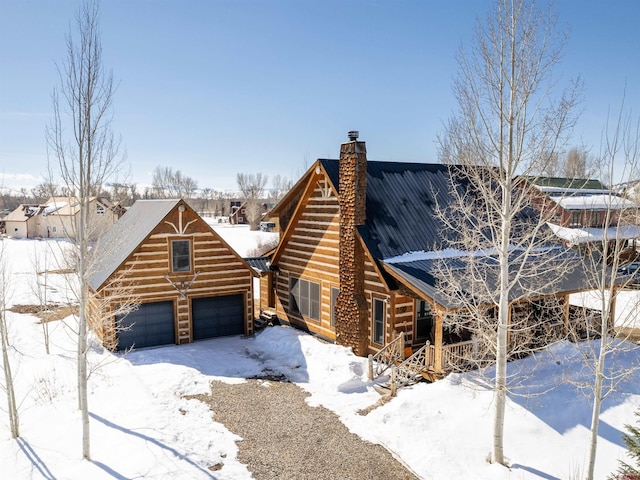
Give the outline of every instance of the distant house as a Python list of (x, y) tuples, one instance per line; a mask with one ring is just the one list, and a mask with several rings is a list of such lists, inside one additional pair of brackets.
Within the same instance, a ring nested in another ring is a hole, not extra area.
[(569, 245), (581, 245), (599, 243), (604, 238), (622, 240), (634, 240), (640, 238), (640, 228), (637, 224), (638, 205), (603, 185), (600, 181), (592, 179), (575, 179), (551, 177), (530, 178), (525, 180), (532, 195), (532, 204), (548, 222), (555, 234)]
[[(446, 371), (461, 352), (473, 350), (473, 339), (462, 330), (456, 331), (443, 326), (444, 317), (459, 315), (459, 307), (439, 293), (435, 273), (437, 262), (443, 258), (444, 239), (451, 233), (436, 215), (435, 206), (453, 202), (452, 185), (461, 181), (448, 165), (367, 161), (365, 143), (353, 139), (341, 145), (340, 160), (317, 160), (269, 215), (281, 228), (280, 243), (270, 259), (268, 277), (261, 289), (263, 315), (277, 318), (339, 344), (352, 347), (356, 354), (363, 356), (380, 352), (402, 334), (406, 346), (417, 354), (422, 347), (426, 367), (436, 372)], [(513, 299), (512, 315), (529, 314), (549, 298), (564, 306), (536, 319), (542, 329), (566, 331), (568, 320), (568, 294), (583, 289), (581, 277), (577, 274), (566, 275), (556, 289), (540, 289), (535, 308), (525, 300)], [(474, 186), (467, 183), (459, 186), (470, 191)]]
[(5, 224), (5, 233), (9, 236), (15, 238), (31, 238), (40, 236), (40, 230), (38, 224), (39, 219), (38, 215), (41, 211), (40, 204), (21, 204), (7, 215), (4, 220)]
[[(89, 308), (92, 326), (107, 347), (120, 350), (176, 343), (180, 344), (213, 337), (253, 333), (253, 270), (184, 200), (138, 200), (116, 224), (98, 242), (90, 283), (94, 294)], [(116, 316), (111, 313), (118, 305), (133, 298), (139, 303), (137, 309), (126, 316)], [(126, 284), (125, 291), (118, 288)]]
[(231, 201), (229, 219), (229, 223), (235, 225), (241, 225), (248, 224), (247, 214), (246, 207), (246, 202), (236, 201)]
[[(231, 209), (229, 217), (229, 223), (235, 225), (246, 225), (251, 223), (252, 216), (254, 215), (251, 211), (251, 207), (248, 202), (232, 201), (231, 204)], [(261, 218), (266, 214), (270, 206), (266, 203), (262, 202), (255, 207), (252, 207), (258, 209), (257, 215)]]
[[(42, 204), (22, 204), (7, 216), (5, 227), (8, 235), (17, 238), (73, 238), (79, 226), (80, 203), (78, 199), (73, 197), (51, 197), (48, 201)], [(124, 212), (122, 208), (111, 203), (108, 199), (101, 197), (90, 197), (89, 202), (89, 238), (94, 241), (113, 225)]]

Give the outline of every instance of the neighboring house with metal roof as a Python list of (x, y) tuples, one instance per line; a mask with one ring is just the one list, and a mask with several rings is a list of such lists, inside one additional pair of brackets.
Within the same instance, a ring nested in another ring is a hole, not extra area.
[[(253, 333), (253, 279), (255, 272), (185, 201), (174, 200), (138, 200), (99, 241), (93, 254), (90, 282), (93, 293), (89, 308), (92, 326), (107, 347), (120, 350), (175, 343), (180, 344), (213, 337)], [(135, 303), (137, 308), (126, 316), (114, 314), (124, 302)]]
[[(455, 200), (450, 189), (458, 187), (470, 192), (475, 188), (456, 174), (449, 165), (367, 161), (365, 143), (354, 139), (341, 145), (340, 160), (317, 160), (279, 203), (267, 215), (281, 227), (281, 242), (271, 257), (272, 288), (261, 289), (262, 304), (268, 303), (267, 314), (337, 343), (352, 347), (356, 354), (363, 356), (384, 351), (401, 335), (407, 347), (423, 356), (425, 365), (437, 373), (446, 371), (455, 357), (473, 348), (473, 341), (462, 333), (443, 327), (443, 318), (461, 307), (437, 291), (436, 261), (464, 262), (464, 255), (446, 250), (451, 233), (436, 213), (436, 205), (443, 206)], [(548, 295), (567, 307), (554, 310), (555, 318), (539, 318), (540, 324), (566, 331), (568, 318), (568, 294), (585, 288), (583, 278), (577, 270), (553, 289), (541, 287), (537, 294), (540, 299)], [(514, 288), (512, 301), (522, 310), (528, 304)], [(559, 246), (564, 254), (577, 258), (574, 252)], [(525, 214), (537, 216), (530, 208)]]
[[(80, 205), (79, 199), (74, 197), (51, 197), (48, 201), (42, 204), (23, 204), (8, 215), (7, 235), (17, 238), (74, 238), (79, 225)], [(125, 211), (121, 208), (111, 203), (108, 199), (101, 197), (90, 197), (88, 201), (89, 213), (88, 217), (89, 223), (88, 228), (90, 240), (95, 240), (111, 227)]]
[(551, 228), (558, 237), (569, 245), (597, 244), (607, 239), (613, 241), (640, 239), (640, 228), (638, 224), (638, 205), (594, 179), (576, 179), (549, 177), (525, 177), (527, 187), (531, 195), (532, 204), (541, 215), (547, 219)]

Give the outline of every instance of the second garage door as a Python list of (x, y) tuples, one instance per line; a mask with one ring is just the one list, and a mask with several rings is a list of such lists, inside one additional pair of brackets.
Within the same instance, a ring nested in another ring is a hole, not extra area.
[(244, 294), (231, 295), (201, 298), (192, 299), (193, 339), (198, 340), (222, 336), (244, 334)]
[(132, 347), (137, 348), (141, 348), (175, 343), (174, 313), (173, 302), (170, 301), (166, 302), (144, 303), (139, 305), (138, 309), (130, 313), (125, 317), (116, 317), (120, 329), (117, 334), (118, 340), (118, 350), (124, 350)]

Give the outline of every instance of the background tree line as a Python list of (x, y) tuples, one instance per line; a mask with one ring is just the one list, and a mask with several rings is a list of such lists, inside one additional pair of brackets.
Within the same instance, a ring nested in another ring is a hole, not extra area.
[[(230, 216), (232, 202), (239, 202), (246, 205), (251, 213), (249, 217), (251, 223), (258, 221), (262, 204), (275, 205), (288, 191), (294, 183), (283, 175), (272, 176), (270, 188), (266, 188), (270, 178), (262, 173), (237, 173), (237, 190), (217, 190), (209, 187), (199, 188), (197, 180), (171, 167), (159, 166), (153, 171), (152, 184), (141, 189), (137, 184), (114, 181), (91, 186), (91, 195), (104, 197), (125, 207), (131, 206), (137, 199), (185, 198), (201, 214), (211, 216)], [(0, 189), (0, 212), (12, 211), (20, 205), (29, 203), (40, 204), (45, 202), (52, 196), (76, 196), (68, 186), (46, 181), (30, 189), (22, 188), (18, 191)]]
[[(179, 170), (164, 166), (157, 166), (153, 173), (151, 185), (142, 188), (135, 183), (113, 181), (92, 189), (92, 194), (103, 197), (127, 207), (131, 205), (138, 199), (181, 198), (189, 199), (191, 204), (199, 213), (217, 216), (228, 216), (231, 212), (231, 201), (237, 201), (254, 203), (258, 200), (264, 200), (260, 203), (276, 204), (288, 191), (295, 182), (279, 174), (271, 178), (270, 188), (266, 188), (270, 178), (262, 173), (238, 173), (236, 178), (237, 182), (237, 191), (219, 190), (209, 187), (199, 188), (197, 180)], [(609, 178), (597, 178), (599, 168), (597, 158), (585, 145), (578, 145), (570, 148), (563, 153), (553, 152), (545, 153), (546, 161), (539, 163), (540, 167), (538, 174), (551, 177), (580, 178), (595, 178), (607, 185)], [(25, 203), (42, 203), (53, 195), (70, 196), (68, 188), (46, 180), (30, 189), (24, 188), (17, 190), (0, 189), (0, 211), (12, 210)], [(445, 154), (441, 160), (445, 163), (460, 163), (459, 157), (453, 156), (449, 159)]]

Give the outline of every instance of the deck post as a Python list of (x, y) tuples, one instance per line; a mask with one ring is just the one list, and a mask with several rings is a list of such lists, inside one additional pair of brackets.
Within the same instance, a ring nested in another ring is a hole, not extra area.
[(434, 370), (439, 373), (443, 371), (442, 358), (442, 350), (443, 324), (442, 311), (437, 309), (436, 314), (436, 319), (434, 339)]
[(395, 397), (397, 392), (397, 383), (396, 372), (396, 368), (395, 365), (392, 369), (391, 373), (390, 382), (390, 393), (392, 397)]
[(368, 378), (369, 380), (373, 380), (373, 362), (372, 358), (373, 358), (372, 354), (369, 354), (368, 357)]

